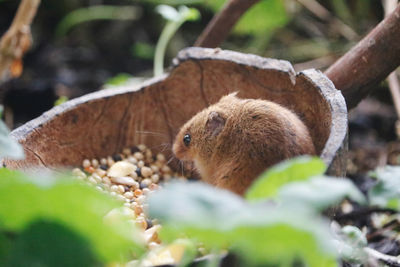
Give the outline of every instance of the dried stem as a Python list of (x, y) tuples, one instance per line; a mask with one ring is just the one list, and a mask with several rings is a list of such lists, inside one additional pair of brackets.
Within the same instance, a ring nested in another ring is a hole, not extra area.
[(13, 77), (18, 77), (22, 71), (22, 57), (31, 45), (31, 37), (30, 26), (40, 3), (40, 0), (22, 0), (20, 4), (16, 15), (9, 29), (2, 37), (0, 41), (0, 82), (8, 79), (10, 75)]
[(342, 36), (351, 41), (357, 39), (358, 37), (357, 33), (350, 27), (340, 20), (332, 15), (328, 10), (316, 1), (314, 0), (296, 0), (315, 15), (322, 20), (327, 21), (332, 21), (334, 25)]
[(396, 122), (396, 133), (398, 138), (400, 138), (400, 84), (396, 73), (394, 70), (388, 77), (388, 83), (389, 87), (392, 97), (394, 105), (397, 115), (398, 118)]
[(378, 251), (368, 247), (365, 247), (364, 250), (368, 255), (370, 257), (383, 263), (387, 265), (387, 266), (400, 267), (400, 261), (397, 257), (384, 254)]
[(396, 213), (396, 211), (392, 209), (387, 208), (373, 207), (365, 207), (367, 208), (362, 208), (348, 213), (342, 214), (336, 214), (334, 217), (334, 219), (338, 221), (349, 220), (358, 218), (369, 215), (372, 213), (387, 213), (392, 214)]
[(394, 11), (385, 19), (379, 24), (362, 40), (354, 47), (331, 66), (325, 73), (333, 82), (337, 88), (341, 90), (346, 100), (349, 109), (354, 107), (381, 81), (400, 65), (400, 5), (398, 5)]
[(214, 48), (219, 46), (226, 38), (230, 32), (232, 28), (243, 14), (254, 4), (260, 0), (229, 0), (219, 13), (216, 14), (195, 42), (194, 46)]
[(386, 17), (395, 9), (398, 3), (398, 0), (382, 0), (383, 8), (384, 8), (385, 16)]
[(304, 62), (298, 63), (293, 65), (294, 68), (296, 72), (299, 72), (306, 69), (312, 69), (310, 68), (320, 69), (324, 69), (336, 61), (336, 57), (332, 55), (328, 55), (326, 56), (320, 57), (315, 59)]
[[(397, 115), (398, 118), (396, 122), (396, 133), (398, 138), (400, 138), (400, 86), (399, 81), (396, 72), (394, 71), (389, 75), (387, 80), (392, 97), (395, 108)], [(395, 9), (397, 4), (398, 4), (398, 0), (382, 0), (382, 4), (384, 8), (385, 13), (385, 17), (386, 17)]]

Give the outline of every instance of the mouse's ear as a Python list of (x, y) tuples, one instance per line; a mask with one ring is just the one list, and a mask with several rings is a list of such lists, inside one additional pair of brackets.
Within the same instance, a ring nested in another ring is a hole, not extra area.
[(213, 111), (209, 113), (208, 118), (206, 124), (206, 131), (208, 135), (214, 136), (218, 135), (223, 129), (225, 125), (225, 119), (218, 113), (214, 111)]
[(231, 101), (233, 99), (237, 99), (237, 97), (238, 91), (231, 93), (222, 97), (219, 102)]

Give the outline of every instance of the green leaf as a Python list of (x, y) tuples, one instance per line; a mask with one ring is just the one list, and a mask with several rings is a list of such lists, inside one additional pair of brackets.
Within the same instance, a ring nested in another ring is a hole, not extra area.
[(121, 216), (111, 221), (103, 220), (104, 216), (112, 210), (121, 206), (120, 204), (108, 195), (101, 192), (92, 187), (68, 177), (56, 177), (52, 175), (44, 174), (27, 176), (22, 173), (5, 169), (0, 169), (0, 218), (1, 226), (4, 230), (18, 233), (30, 226), (34, 221), (42, 220), (63, 225), (89, 242), (97, 258), (102, 262), (121, 261), (126, 259), (132, 253), (138, 256), (142, 254), (144, 250), (141, 240), (137, 235), (136, 228), (125, 218)]
[(60, 105), (68, 101), (68, 97), (66, 96), (61, 96), (54, 102), (54, 106)]
[(226, 1), (227, 0), (205, 0), (204, 2), (206, 6), (210, 7), (214, 12), (216, 12), (220, 10)]
[[(234, 231), (232, 235), (233, 250), (253, 264), (259, 266), (260, 263), (268, 262), (273, 266), (293, 266), (294, 262), (299, 261), (304, 262), (306, 266), (337, 266), (333, 251), (324, 246), (330, 243), (327, 228), (315, 221), (309, 218), (301, 223), (295, 223), (294, 221), (303, 219), (300, 214), (287, 220), (289, 214), (272, 212), (270, 216), (276, 216), (275, 220), (269, 222), (265, 222), (264, 225), (256, 227), (249, 227), (245, 224)], [(308, 228), (306, 224), (312, 225), (315, 229)], [(321, 238), (328, 238), (325, 241)]]
[(105, 85), (108, 85), (117, 86), (125, 84), (129, 79), (133, 77), (132, 75), (125, 73), (121, 73), (111, 78), (106, 81)]
[(366, 204), (366, 200), (364, 196), (350, 180), (344, 178), (330, 177), (316, 177), (305, 181), (293, 182), (284, 186), (279, 190), (277, 199), (279, 199), (283, 204), (290, 205), (304, 205), (310, 208), (312, 208), (318, 211), (322, 211), (333, 205), (339, 204), (345, 197), (362, 204)]
[(174, 8), (170, 6), (166, 5), (160, 5), (156, 7), (156, 11), (165, 19), (171, 21), (177, 21), (180, 19), (180, 15), (178, 11)]
[(378, 179), (376, 185), (371, 188), (368, 193), (368, 198), (371, 205), (376, 205), (381, 207), (390, 208), (397, 210), (400, 210), (400, 167), (396, 166), (386, 166), (383, 168), (379, 168), (373, 172), (370, 173), (371, 177)]
[(249, 264), (267, 264), (284, 266), (297, 260), (301, 260), (311, 266), (337, 266), (330, 241), (329, 230), (325, 221), (321, 218), (298, 209), (294, 210), (287, 207), (283, 208), (275, 206), (262, 204), (251, 204), (230, 192), (199, 183), (182, 183), (176, 182), (167, 185), (161, 190), (149, 196), (149, 208), (150, 216), (159, 219), (163, 226), (161, 230), (161, 238), (170, 242), (183, 234), (202, 243), (212, 250), (228, 249), (241, 256), (243, 260)]
[(164, 5), (160, 5), (156, 7), (156, 11), (158, 12), (168, 21), (162, 32), (156, 45), (154, 60), (153, 72), (155, 77), (161, 75), (163, 72), (163, 68), (165, 52), (168, 44), (171, 39), (176, 32), (185, 21), (191, 21), (196, 20), (200, 18), (200, 14), (198, 10), (193, 8), (188, 8), (185, 6), (179, 6), (178, 11), (174, 8), (169, 6)]
[(10, 133), (7, 127), (4, 122), (0, 119), (0, 159), (6, 157), (16, 159), (23, 159), (24, 157), (24, 152), (22, 146), (12, 138), (9, 135)]
[(155, 47), (150, 44), (142, 42), (136, 42), (131, 48), (131, 52), (133, 56), (144, 59), (149, 59), (147, 60), (153, 59), (155, 51)]
[(182, 17), (184, 21), (195, 21), (199, 19), (200, 17), (200, 12), (195, 8), (189, 8), (185, 6), (180, 6), (178, 9), (179, 13)]
[(363, 249), (367, 246), (368, 242), (365, 236), (360, 229), (354, 226), (347, 225), (342, 228), (337, 224), (334, 224), (332, 228), (333, 228), (335, 234), (335, 238), (334, 243), (339, 254), (341, 258), (351, 263), (356, 263), (360, 264), (365, 263), (367, 259), (367, 255)]
[(283, 162), (270, 168), (255, 181), (246, 192), (245, 198), (252, 201), (257, 200), (262, 200), (268, 198), (274, 197), (282, 186), (294, 181), (299, 181), (308, 179), (316, 175), (320, 175), (324, 173), (327, 168), (321, 159), (316, 157), (303, 156), (292, 159)]
[(17, 237), (12, 247), (10, 248), (9, 255), (6, 261), (6, 266), (66, 266), (99, 266), (99, 263), (94, 256), (89, 242), (80, 235), (70, 229), (66, 226), (58, 223), (41, 221), (36, 221), (31, 224), (23, 231)]
[(342, 233), (351, 241), (353, 245), (355, 244), (359, 247), (366, 247), (368, 244), (368, 242), (365, 236), (360, 229), (354, 226), (348, 225), (349, 226), (344, 226), (342, 229)]
[(178, 266), (181, 267), (188, 266), (196, 257), (197, 253), (197, 249), (193, 241), (189, 239), (185, 239), (181, 238), (174, 241), (173, 244), (179, 245), (184, 247), (185, 249), (181, 260)]
[(200, 17), (200, 13), (197, 9), (193, 8), (189, 8), (185, 6), (179, 6), (178, 10), (170, 6), (166, 5), (160, 5), (156, 7), (156, 11), (163, 16), (166, 20), (175, 22), (186, 21), (194, 21), (199, 19)]
[[(204, 2), (204, 0), (145, 0), (148, 2), (154, 4), (158, 4), (158, 5), (162, 4), (167, 5), (174, 5), (172, 6), (181, 5), (189, 5), (200, 4)], [(143, 0), (138, 0), (138, 2), (143, 2)]]
[(69, 30), (79, 24), (96, 20), (138, 20), (141, 16), (141, 9), (137, 7), (131, 6), (115, 6), (99, 5), (95, 5), (89, 7), (77, 9), (71, 12), (61, 19), (57, 26), (56, 31), (56, 36), (63, 36), (67, 34)]
[[(331, 5), (334, 11), (336, 16), (351, 27), (353, 26), (353, 22), (354, 12), (351, 8), (350, 10), (349, 4), (345, 3), (348, 1), (342, 0), (331, 0)], [(368, 2), (366, 1), (364, 0), (364, 2)]]
[[(246, 208), (246, 204), (244, 200), (235, 194), (225, 190), (220, 190), (203, 183), (198, 183), (190, 182), (186, 183), (176, 182), (172, 182), (165, 185), (166, 189), (151, 195), (149, 199), (150, 216), (155, 216), (162, 221), (168, 221), (173, 213), (178, 218), (180, 223), (190, 225), (196, 224), (197, 227), (208, 228), (221, 227), (221, 230), (225, 230), (230, 227), (229, 223), (217, 225), (215, 225), (215, 220), (225, 221), (226, 218), (232, 217), (232, 213)], [(168, 202), (164, 200), (171, 198)], [(174, 194), (171, 196), (171, 191)], [(174, 210), (168, 210), (172, 208)]]
[(1, 227), (0, 225), (0, 266), (4, 266), (1, 263), (4, 263), (6, 260), (9, 254), (9, 251), (13, 244), (11, 239), (12, 239), (13, 235), (11, 238), (6, 236), (6, 234), (10, 235), (9, 234), (11, 233), (4, 233), (1, 231)]
[(282, 0), (262, 0), (246, 12), (241, 18), (233, 30), (237, 33), (244, 34), (270, 34), (273, 30), (277, 28), (282, 27), (288, 23), (289, 19), (287, 14), (285, 8), (284, 4)]
[[(273, 30), (277, 28), (282, 27), (288, 23), (289, 18), (286, 12), (284, 2), (281, 0), (263, 0), (251, 7), (240, 19), (234, 28), (234, 32), (241, 34), (253, 34), (257, 35), (262, 34), (270, 34)], [(204, 2), (208, 6), (215, 12), (220, 10), (226, 1), (224, 0), (209, 0)]]

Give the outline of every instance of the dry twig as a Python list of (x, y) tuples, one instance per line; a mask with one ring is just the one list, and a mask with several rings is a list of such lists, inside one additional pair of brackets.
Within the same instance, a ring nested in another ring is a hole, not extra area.
[(24, 54), (29, 48), (31, 45), (31, 38), (30, 25), (35, 15), (41, 0), (22, 0), (20, 4), (16, 15), (9, 29), (2, 37), (0, 41), (0, 82), (3, 82), (10, 77), (18, 77), (22, 72), (22, 58)]
[(319, 69), (324, 69), (328, 67), (328, 66), (332, 64), (336, 61), (336, 57), (332, 55), (328, 55), (326, 56), (320, 57), (315, 59), (304, 62), (298, 63), (293, 65), (294, 68), (296, 72), (299, 72), (303, 70), (312, 68)]
[(328, 22), (332, 20), (333, 24), (341, 35), (347, 39), (351, 41), (355, 40), (358, 38), (358, 34), (350, 27), (340, 20), (332, 15), (328, 10), (316, 1), (314, 0), (296, 0), (301, 4), (320, 19)]
[[(346, 100), (349, 109), (355, 107), (372, 89), (375, 85), (381, 81), (400, 65), (400, 6), (399, 4), (392, 14), (391, 14), (379, 24), (362, 40), (354, 47), (332, 65), (325, 73), (333, 82), (337, 88), (341, 90)], [(220, 45), (226, 37), (233, 26), (244, 12), (259, 0), (230, 0), (227, 4), (211, 21), (195, 43), (195, 46), (208, 47), (215, 47)], [(321, 9), (315, 9), (315, 4), (313, 9), (323, 17), (330, 15)], [(315, 1), (299, 0), (305, 3), (310, 3)]]
[(230, 32), (232, 28), (243, 14), (254, 4), (260, 0), (229, 0), (219, 13), (215, 15), (201, 34), (195, 42), (194, 46), (214, 48), (219, 46), (226, 38)]
[(337, 88), (341, 90), (346, 100), (349, 109), (354, 107), (381, 81), (400, 65), (400, 5), (398, 5), (394, 11), (385, 19), (379, 24), (362, 40), (354, 47), (331, 66), (325, 73), (333, 82)]
[(385, 264), (386, 264), (386, 266), (396, 267), (400, 267), (400, 260), (396, 257), (384, 254), (378, 251), (368, 247), (367, 246), (364, 250), (370, 258), (377, 260)]
[[(396, 122), (396, 134), (399, 139), (400, 137), (400, 85), (396, 72), (394, 71), (389, 75), (387, 79), (392, 97), (394, 105), (397, 115), (398, 118)], [(397, 4), (398, 4), (398, 0), (382, 0), (382, 4), (384, 8), (385, 13), (385, 17), (386, 17), (395, 9)]]
[(396, 73), (394, 70), (388, 77), (388, 83), (391, 94), (397, 115), (398, 118), (396, 122), (396, 132), (397, 138), (400, 138), (400, 84)]
[(376, 207), (364, 207), (366, 208), (361, 208), (348, 213), (340, 214), (335, 214), (334, 219), (335, 220), (340, 222), (346, 220), (350, 220), (359, 218), (364, 216), (368, 216), (372, 213), (387, 213), (392, 214), (396, 213), (396, 211), (392, 209)]

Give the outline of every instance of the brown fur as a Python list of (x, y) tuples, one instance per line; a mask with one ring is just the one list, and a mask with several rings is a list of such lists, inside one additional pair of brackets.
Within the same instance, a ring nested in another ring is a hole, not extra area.
[[(307, 128), (293, 112), (275, 103), (266, 100), (238, 99), (234, 93), (221, 98), (219, 102), (205, 109), (197, 114), (184, 125), (176, 137), (173, 147), (173, 151), (177, 158), (194, 162), (203, 180), (218, 187), (228, 189), (239, 194), (243, 194), (252, 181), (268, 167), (285, 159), (304, 154), (315, 155), (315, 149)], [(186, 134), (190, 134), (191, 140), (189, 146), (184, 145), (183, 138)]]

